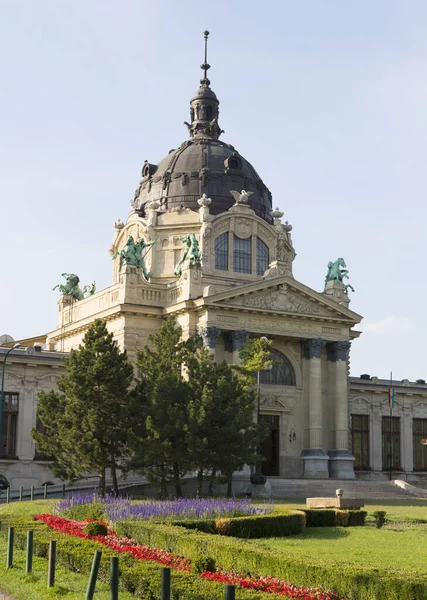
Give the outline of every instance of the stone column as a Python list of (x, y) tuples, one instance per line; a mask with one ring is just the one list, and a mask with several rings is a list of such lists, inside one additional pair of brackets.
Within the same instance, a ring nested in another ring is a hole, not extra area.
[(322, 386), (321, 355), (322, 349), (325, 343), (322, 339), (312, 339), (304, 342), (303, 350), (304, 354), (304, 359), (308, 361), (309, 365), (308, 375), (309, 399), (309, 448), (302, 451), (301, 456), (304, 462), (304, 477), (309, 478), (329, 478), (328, 465), (328, 457), (322, 447), (323, 443), (322, 436)]
[(339, 479), (354, 479), (354, 458), (351, 454), (348, 447), (349, 441), (348, 430), (349, 426), (348, 403), (348, 358), (350, 347), (350, 341), (338, 341), (329, 345), (328, 352), (328, 360), (334, 364), (334, 371), (335, 405), (334, 409), (335, 419), (335, 449), (329, 450), (330, 464), (330, 476)]
[(221, 329), (214, 326), (202, 326), (198, 328), (198, 333), (201, 338), (203, 342), (203, 346), (207, 347), (214, 355), (216, 344), (216, 339), (221, 333)]
[(238, 365), (241, 363), (241, 358), (240, 360), (239, 351), (244, 347), (245, 343), (249, 336), (249, 332), (245, 330), (236, 330), (231, 332), (232, 356), (232, 360), (233, 364)]

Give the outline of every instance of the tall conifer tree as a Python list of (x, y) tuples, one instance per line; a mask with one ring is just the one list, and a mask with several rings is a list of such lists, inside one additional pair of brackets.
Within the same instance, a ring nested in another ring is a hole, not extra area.
[(129, 396), (129, 387), (133, 378), (133, 368), (127, 358), (126, 352), (121, 352), (102, 320), (97, 319), (89, 328), (78, 350), (71, 350), (69, 357), (64, 360), (66, 372), (58, 379), (58, 392), (39, 393), (40, 402), (37, 415), (44, 428), (44, 433), (33, 429), (32, 434), (38, 450), (52, 457), (54, 473), (61, 478), (73, 480), (95, 470), (99, 475), (100, 494), (105, 494), (105, 473), (107, 468), (112, 468), (114, 491), (118, 492), (115, 474), (116, 468), (120, 466), (126, 452), (129, 411), (127, 407)]

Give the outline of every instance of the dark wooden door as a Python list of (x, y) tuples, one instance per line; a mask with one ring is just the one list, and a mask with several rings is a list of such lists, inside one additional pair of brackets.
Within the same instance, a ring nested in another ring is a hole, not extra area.
[(280, 436), (279, 423), (279, 415), (260, 415), (260, 421), (266, 424), (268, 428), (268, 436), (264, 441), (261, 448), (261, 453), (264, 458), (262, 466), (262, 473), (267, 476), (279, 476), (280, 472), (279, 457), (279, 440)]

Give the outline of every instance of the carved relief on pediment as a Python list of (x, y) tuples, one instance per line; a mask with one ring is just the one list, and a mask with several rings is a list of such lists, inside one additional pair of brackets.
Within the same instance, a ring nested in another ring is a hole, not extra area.
[(290, 411), (295, 404), (295, 397), (287, 395), (279, 394), (262, 394), (260, 400), (260, 406), (265, 409), (272, 409), (284, 411)]
[(317, 315), (321, 312), (318, 306), (304, 300), (297, 294), (290, 292), (288, 286), (282, 286), (278, 288), (268, 289), (264, 291), (256, 292), (240, 297), (234, 299), (229, 301), (225, 298), (224, 302), (228, 304), (238, 305), (257, 308), (264, 308), (272, 310), (295, 313)]

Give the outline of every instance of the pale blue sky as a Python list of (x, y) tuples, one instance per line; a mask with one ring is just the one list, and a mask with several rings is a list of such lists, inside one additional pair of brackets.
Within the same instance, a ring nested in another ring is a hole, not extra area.
[(0, 273), (0, 330), (17, 338), (44, 333), (56, 327), (57, 294), (51, 290), (65, 272), (77, 272), (83, 284), (97, 280), (98, 290), (111, 284), (111, 259), (108, 253), (116, 217), (126, 219), (144, 160), (156, 162), (188, 137), (183, 122), (189, 118), (189, 99), (198, 86), (203, 52), (203, 29), (211, 31), (209, 53), (211, 83), (221, 102), (220, 124), (226, 132), (223, 137), (251, 161), (273, 194), (274, 201), (294, 227), (293, 238), (297, 253), (293, 271), (297, 279), (321, 292), (328, 261), (344, 256), (356, 291), (350, 307), (364, 316), (362, 337), (352, 345), (351, 372), (387, 377), (391, 369), (397, 378), (427, 378), (425, 343), (427, 332), (425, 316), (427, 243), (426, 239), (427, 61), (427, 5), (426, 1), (361, 0), (241, 1), (51, 0), (0, 0), (0, 216), (3, 257)]

